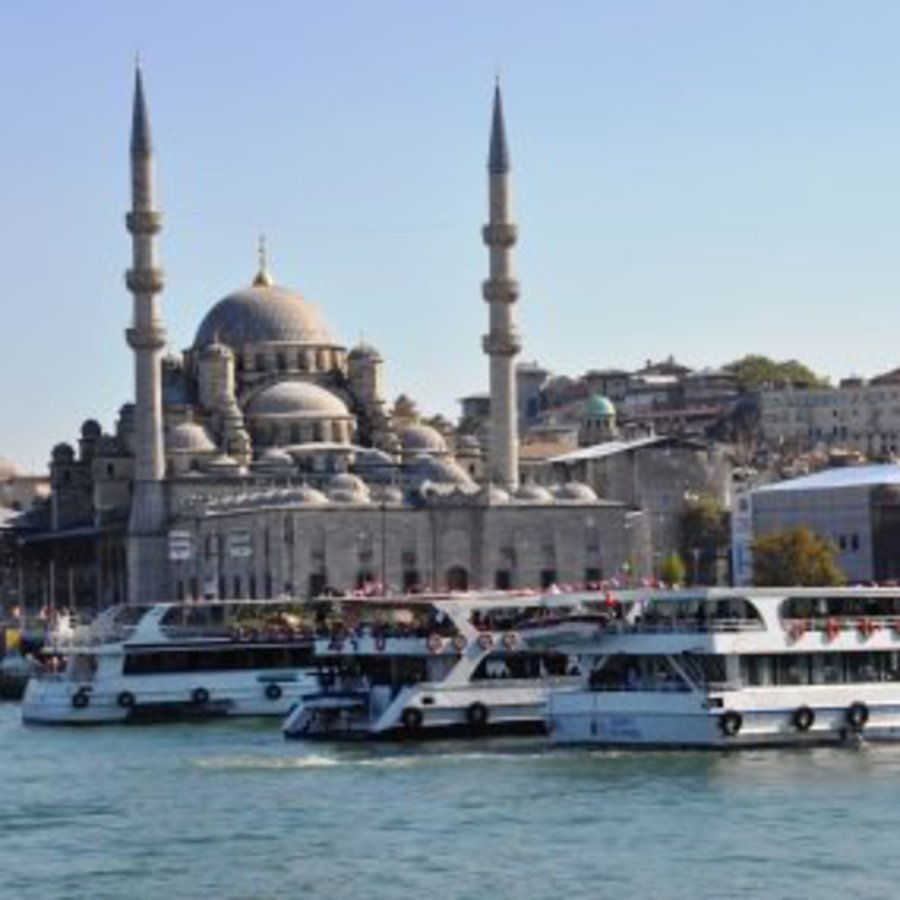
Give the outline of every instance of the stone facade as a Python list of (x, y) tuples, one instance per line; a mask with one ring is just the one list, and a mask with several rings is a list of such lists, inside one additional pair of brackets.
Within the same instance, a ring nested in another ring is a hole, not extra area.
[(820, 448), (836, 448), (860, 452), (870, 458), (887, 457), (897, 454), (900, 447), (900, 383), (863, 383), (855, 379), (836, 388), (790, 389), (763, 391), (760, 396), (761, 428), (766, 442), (771, 446), (787, 446), (796, 452)]
[(135, 355), (135, 403), (124, 405), (112, 434), (86, 421), (78, 450), (64, 443), (55, 448), (51, 465), (52, 494), (47, 506), (22, 526), (27, 604), (100, 608), (111, 603), (177, 597), (311, 596), (329, 590), (348, 591), (377, 582), (392, 590), (526, 587), (600, 580), (620, 573), (633, 552), (634, 516), (621, 501), (602, 501), (585, 485), (519, 486), (514, 359), (520, 345), (511, 314), (519, 290), (511, 275), (511, 250), (516, 234), (509, 215), (508, 159), (498, 91), (495, 96), (489, 168), (489, 223), (482, 232), (490, 253), (490, 270), (482, 291), (490, 309), (490, 329), (483, 345), (491, 360), (491, 386), (488, 466), (480, 437), (424, 422), (412, 400), (401, 398), (390, 411), (384, 397), (384, 363), (378, 351), (366, 344), (349, 350), (331, 332), (321, 312), (298, 293), (273, 282), (263, 246), (254, 281), (216, 302), (201, 321), (192, 345), (179, 354), (162, 355), (163, 325), (156, 298), (163, 285), (154, 244), (161, 220), (154, 206), (149, 126), (141, 79), (138, 73), (132, 133), (132, 210), (126, 219), (133, 238), (133, 264), (126, 281), (133, 296), (133, 321), (127, 337)]

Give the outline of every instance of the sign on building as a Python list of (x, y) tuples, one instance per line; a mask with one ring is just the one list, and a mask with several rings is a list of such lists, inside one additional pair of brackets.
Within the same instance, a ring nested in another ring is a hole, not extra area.
[(234, 558), (247, 558), (252, 556), (253, 552), (250, 532), (245, 530), (230, 532), (227, 539), (228, 555)]
[(733, 582), (735, 586), (748, 586), (753, 584), (753, 560), (752, 555), (753, 533), (753, 521), (752, 492), (748, 490), (743, 492), (736, 492), (733, 499), (731, 522), (732, 537), (732, 564)]
[(174, 561), (182, 561), (192, 559), (194, 555), (193, 538), (191, 532), (187, 531), (174, 530), (169, 533), (169, 558)]

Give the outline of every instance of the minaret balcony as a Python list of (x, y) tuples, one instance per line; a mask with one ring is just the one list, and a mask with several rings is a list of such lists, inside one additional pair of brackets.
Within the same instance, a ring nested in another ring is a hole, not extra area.
[(507, 278), (491, 278), (484, 281), (482, 285), (482, 292), (485, 301), (489, 303), (505, 303), (510, 304), (517, 301), (519, 294), (519, 283), (515, 279)]
[(484, 226), (482, 230), (483, 241), (487, 246), (506, 248), (512, 247), (517, 242), (518, 232), (517, 226), (511, 223), (491, 223)]
[(160, 232), (162, 224), (162, 216), (160, 212), (149, 210), (134, 210), (126, 213), (126, 224), (130, 233), (134, 235), (155, 235)]
[(126, 331), (126, 339), (129, 346), (135, 350), (151, 350), (156, 351), (164, 348), (166, 341), (166, 334), (163, 328), (157, 326), (149, 328), (128, 328)]
[(522, 346), (521, 341), (518, 335), (514, 333), (498, 332), (493, 332), (484, 336), (482, 340), (483, 349), (486, 354), (493, 356), (512, 356), (517, 355), (520, 351)]
[(150, 294), (162, 291), (164, 284), (164, 275), (162, 270), (157, 268), (149, 269), (131, 269), (126, 272), (126, 283), (129, 291), (134, 294)]

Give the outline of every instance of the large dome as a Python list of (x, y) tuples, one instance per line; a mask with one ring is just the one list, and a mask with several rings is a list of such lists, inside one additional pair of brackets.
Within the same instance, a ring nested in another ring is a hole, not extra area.
[(267, 343), (335, 346), (335, 342), (321, 313), (298, 293), (277, 285), (255, 284), (227, 296), (221, 300), (208, 312), (198, 329), (193, 346), (199, 349), (217, 341), (235, 349), (247, 344)]

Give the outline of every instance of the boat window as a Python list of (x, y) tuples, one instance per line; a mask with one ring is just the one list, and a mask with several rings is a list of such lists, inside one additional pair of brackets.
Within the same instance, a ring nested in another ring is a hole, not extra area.
[(854, 590), (853, 594), (794, 597), (787, 598), (782, 604), (781, 614), (784, 619), (798, 619), (821, 620), (832, 617), (886, 617), (900, 615), (900, 597), (872, 593)]

